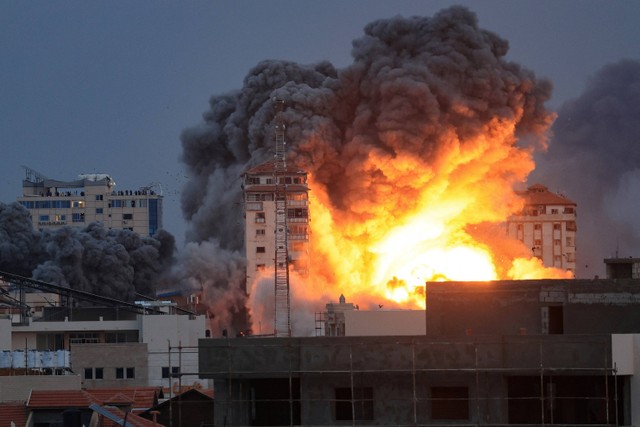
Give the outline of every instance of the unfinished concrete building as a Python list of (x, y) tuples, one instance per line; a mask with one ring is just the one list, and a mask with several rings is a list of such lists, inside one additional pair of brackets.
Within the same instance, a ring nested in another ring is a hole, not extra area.
[(431, 426), (460, 425), (638, 425), (640, 410), (637, 404), (640, 387), (640, 280), (558, 280), (427, 283), (426, 334), (409, 336), (209, 339), (200, 340), (200, 376), (215, 379), (215, 425), (427, 425)]

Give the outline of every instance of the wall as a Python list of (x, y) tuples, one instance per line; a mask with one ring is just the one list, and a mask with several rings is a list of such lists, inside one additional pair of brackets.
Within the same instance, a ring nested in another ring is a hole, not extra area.
[(353, 310), (349, 311), (344, 311), (345, 323), (345, 336), (380, 336), (391, 335), (395, 336), (418, 335), (424, 335), (426, 332), (426, 319), (424, 310), (381, 310), (377, 311), (363, 310)]
[(454, 336), (491, 334), (495, 335), (540, 334), (554, 333), (551, 327), (543, 323), (543, 309), (549, 307), (559, 307), (561, 326), (555, 333), (574, 334), (589, 334), (636, 333), (640, 331), (640, 280), (601, 279), (597, 280), (537, 280), (515, 281), (473, 282), (429, 282), (426, 287), (428, 306), (427, 313), (427, 336)]
[(32, 389), (41, 390), (81, 390), (81, 375), (60, 375), (54, 376), (40, 375), (0, 376), (0, 402), (17, 401), (26, 401), (28, 398)]
[(493, 336), (440, 339), (423, 336), (405, 337), (351, 337), (210, 339), (200, 340), (200, 372), (203, 377), (215, 379), (216, 407), (216, 425), (248, 425), (254, 407), (252, 391), (254, 381), (266, 379), (275, 382), (288, 379), (300, 379), (301, 423), (308, 425), (332, 425), (341, 424), (335, 418), (335, 388), (371, 387), (373, 391), (374, 424), (401, 425), (430, 423), (433, 387), (460, 387), (467, 390), (468, 422), (505, 423), (507, 419), (507, 378), (512, 375), (534, 379), (530, 383), (537, 384), (543, 367), (547, 376), (582, 375), (603, 378), (611, 369), (611, 345), (609, 336), (597, 335), (587, 336)]
[[(148, 354), (147, 345), (143, 343), (123, 343), (121, 344), (73, 344), (70, 349), (72, 368), (75, 373), (83, 377), (83, 386), (87, 388), (125, 387), (148, 386)], [(84, 379), (84, 368), (103, 368), (103, 379)], [(134, 367), (134, 378), (126, 378), (120, 379), (116, 378), (116, 368), (129, 368)]]
[[(198, 340), (204, 337), (207, 326), (205, 316), (171, 315), (139, 316), (141, 335), (141, 340), (148, 345), (148, 352), (149, 386), (162, 386), (170, 389), (169, 395), (180, 386), (196, 386), (200, 385), (206, 388), (211, 386), (210, 382), (202, 380), (198, 377), (198, 355), (197, 348)], [(190, 375), (183, 375), (179, 378), (162, 378), (162, 367), (178, 367), (182, 373), (190, 373)]]

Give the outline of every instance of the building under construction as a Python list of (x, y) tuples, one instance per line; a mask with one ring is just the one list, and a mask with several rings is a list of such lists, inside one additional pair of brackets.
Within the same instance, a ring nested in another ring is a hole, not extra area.
[(300, 425), (304, 426), (335, 425), (435, 426), (466, 425), (500, 426), (515, 425), (588, 425), (611, 426), (637, 425), (640, 420), (639, 396), (640, 374), (640, 320), (640, 281), (636, 279), (600, 279), (596, 280), (554, 280), (427, 283), (426, 334), (403, 336), (207, 339), (199, 340), (200, 377), (215, 379), (215, 425)]

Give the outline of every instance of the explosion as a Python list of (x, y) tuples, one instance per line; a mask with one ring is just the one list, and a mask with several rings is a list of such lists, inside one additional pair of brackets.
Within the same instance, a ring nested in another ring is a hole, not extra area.
[[(530, 249), (507, 237), (500, 224), (523, 207), (524, 202), (514, 191), (534, 169), (533, 152), (546, 148), (547, 134), (555, 116), (543, 107), (552, 92), (549, 81), (536, 79), (533, 73), (505, 59), (509, 43), (492, 33), (478, 27), (476, 16), (464, 7), (451, 7), (432, 17), (395, 18), (376, 21), (365, 27), (363, 36), (353, 42), (353, 64), (340, 71), (325, 61), (308, 67), (283, 61), (265, 61), (254, 68), (245, 79), (243, 90), (211, 99), (204, 124), (183, 132), (183, 158), (193, 178), (183, 194), (184, 213), (191, 222), (191, 237), (195, 242), (219, 241), (222, 249), (236, 251), (243, 247), (242, 225), (230, 205), (243, 200), (238, 178), (246, 170), (268, 160), (273, 155), (274, 97), (287, 102), (281, 117), (287, 125), (290, 163), (309, 173), (311, 232), (310, 275), (300, 283), (292, 283), (292, 305), (313, 303), (320, 312), (326, 303), (343, 293), (362, 307), (378, 305), (424, 308), (425, 281), (515, 279), (534, 277), (568, 277), (566, 272), (546, 269), (532, 257)], [(258, 294), (259, 284), (247, 284), (247, 288)], [(261, 303), (252, 295), (249, 308)]]

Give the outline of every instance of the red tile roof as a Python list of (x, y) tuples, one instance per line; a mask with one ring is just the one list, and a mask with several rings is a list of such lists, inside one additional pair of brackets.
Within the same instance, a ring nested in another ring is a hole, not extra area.
[[(158, 400), (162, 395), (162, 391), (161, 387), (130, 387), (126, 388), (113, 388), (78, 390), (32, 390), (31, 394), (25, 406), (30, 410), (37, 409), (88, 408), (93, 403), (103, 406), (108, 405), (119, 405), (130, 406), (133, 413), (139, 413), (153, 407), (158, 404)], [(4, 424), (0, 424), (0, 427), (4, 427)]]
[(86, 392), (92, 396), (99, 404), (121, 404), (129, 402), (134, 411), (140, 411), (145, 410), (154, 406), (158, 403), (158, 399), (162, 396), (162, 387), (127, 387), (123, 388), (102, 388), (86, 389)]
[(549, 191), (546, 186), (539, 184), (535, 184), (527, 188), (527, 191), (520, 192), (521, 195), (525, 197), (527, 205), (576, 205), (576, 203), (561, 195)]
[[(275, 170), (275, 160), (271, 160), (256, 166), (246, 171), (245, 174), (258, 174), (273, 173)], [(306, 174), (306, 172), (294, 167), (291, 163), (287, 163), (285, 171), (289, 174)]]
[(0, 403), (0, 427), (7, 427), (12, 425), (12, 422), (16, 426), (23, 426), (26, 424), (27, 416), (27, 410), (24, 402), (9, 402), (5, 403)]
[[(127, 417), (127, 424), (130, 424), (136, 427), (164, 427), (164, 425), (158, 423), (154, 423), (153, 421), (139, 416), (133, 413), (129, 413), (126, 417)], [(124, 420), (125, 416), (125, 412), (118, 408), (109, 406), (102, 406), (102, 408), (110, 413), (123, 420)], [(99, 424), (103, 427), (120, 427), (120, 425), (106, 417), (98, 415), (102, 418), (102, 422)]]
[(93, 403), (99, 403), (89, 394), (83, 390), (32, 390), (26, 404), (29, 409), (42, 409), (65, 408), (87, 408)]

